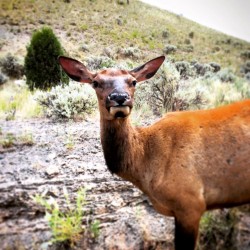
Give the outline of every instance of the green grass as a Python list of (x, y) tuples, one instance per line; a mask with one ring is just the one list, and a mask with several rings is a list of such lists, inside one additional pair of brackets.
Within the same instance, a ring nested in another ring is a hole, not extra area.
[(4, 148), (8, 148), (13, 147), (16, 140), (16, 138), (12, 133), (2, 134), (1, 132), (0, 137), (0, 146), (2, 146)]
[(17, 135), (9, 132), (7, 133), (3, 133), (1, 130), (0, 132), (0, 146), (4, 148), (10, 148), (16, 145), (28, 146), (32, 146), (35, 142), (34, 141), (33, 134), (30, 132), (24, 131), (21, 135)]
[(34, 138), (32, 133), (31, 132), (27, 132), (27, 131), (25, 132), (18, 137), (19, 140), (22, 145), (32, 146), (35, 142), (34, 143)]
[(72, 134), (67, 134), (65, 141), (65, 146), (67, 150), (73, 150), (73, 149), (75, 145), (74, 138)]
[(68, 243), (72, 246), (82, 237), (84, 232), (88, 231), (93, 238), (98, 237), (99, 233), (99, 221), (94, 221), (88, 225), (88, 228), (83, 225), (84, 213), (84, 207), (86, 204), (86, 193), (84, 189), (80, 189), (77, 193), (75, 203), (71, 202), (68, 192), (65, 187), (64, 192), (64, 203), (62, 207), (60, 207), (57, 201), (51, 197), (44, 197), (40, 195), (33, 196), (33, 200), (44, 208), (46, 213), (45, 217), (48, 223), (53, 235), (52, 242), (56, 243), (61, 242)]

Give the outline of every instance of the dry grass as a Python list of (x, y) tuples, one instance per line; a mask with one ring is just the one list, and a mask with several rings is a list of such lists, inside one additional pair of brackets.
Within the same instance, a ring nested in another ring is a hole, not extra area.
[(19, 86), (15, 84), (15, 83), (11, 81), (0, 88), (1, 95), (0, 96), (0, 119), (6, 119), (8, 120), (18, 118), (27, 118), (41, 116), (42, 112), (41, 108), (37, 103), (35, 99), (35, 93), (31, 93), (26, 86)]

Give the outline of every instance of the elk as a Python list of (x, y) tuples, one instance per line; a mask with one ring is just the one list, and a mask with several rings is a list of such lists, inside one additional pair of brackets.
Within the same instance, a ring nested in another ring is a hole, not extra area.
[(130, 71), (114, 69), (106, 69), (94, 74), (77, 60), (61, 56), (58, 60), (63, 69), (69, 77), (78, 82), (90, 84), (96, 91), (100, 113), (101, 141), (107, 166), (110, 171), (124, 179), (131, 182), (148, 196), (156, 211), (167, 216), (173, 216), (175, 220), (175, 250), (195, 250), (198, 234), (199, 222), (202, 215), (206, 210), (235, 206), (250, 203), (250, 100), (241, 101), (236, 103), (214, 109), (208, 110), (173, 112), (167, 114), (157, 122), (147, 127), (133, 127), (129, 119), (133, 106), (136, 84), (153, 77), (165, 59), (164, 55), (154, 59)]

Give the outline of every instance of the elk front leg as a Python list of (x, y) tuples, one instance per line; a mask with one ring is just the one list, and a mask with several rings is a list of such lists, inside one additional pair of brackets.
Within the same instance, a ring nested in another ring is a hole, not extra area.
[(193, 250), (195, 249), (198, 236), (199, 227), (199, 223), (201, 215), (202, 214), (196, 214), (192, 213), (190, 214), (188, 213), (184, 215), (186, 216), (179, 216), (179, 215), (175, 217), (175, 250)]

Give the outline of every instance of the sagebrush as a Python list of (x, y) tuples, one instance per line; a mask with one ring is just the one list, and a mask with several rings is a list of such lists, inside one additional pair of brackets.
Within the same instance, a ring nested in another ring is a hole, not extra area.
[(38, 103), (43, 107), (47, 117), (57, 118), (56, 119), (64, 118), (68, 119), (75, 118), (82, 115), (83, 116), (87, 114), (91, 114), (97, 107), (97, 101), (96, 97), (92, 88), (86, 85), (82, 84), (71, 82), (67, 85), (61, 85), (54, 87), (48, 92), (42, 92), (37, 98)]
[[(0, 60), (0, 66), (2, 70), (2, 72), (11, 78), (19, 79), (20, 78), (24, 75), (24, 67), (15, 56), (14, 56), (9, 53), (7, 55)], [(0, 77), (3, 78), (3, 77), (4, 76)]]
[(155, 114), (159, 114), (170, 111), (197, 109), (205, 108), (203, 109), (211, 108), (243, 99), (250, 98), (250, 93), (249, 82), (245, 79), (238, 77), (229, 69), (220, 69), (220, 65), (216, 63), (202, 64), (197, 62), (191, 63), (184, 61), (176, 62), (166, 61), (154, 78), (137, 86), (135, 101), (135, 108), (139, 109), (145, 104), (149, 105), (151, 109)]

